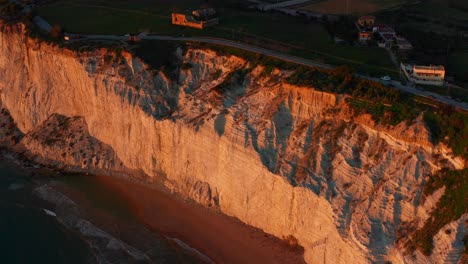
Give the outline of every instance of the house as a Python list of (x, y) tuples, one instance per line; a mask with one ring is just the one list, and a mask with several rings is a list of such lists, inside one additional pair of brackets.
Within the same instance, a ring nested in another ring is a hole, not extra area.
[(373, 36), (373, 32), (366, 31), (363, 31), (359, 32), (359, 42), (362, 43), (366, 43), (371, 40), (372, 40)]
[(428, 66), (422, 66), (406, 64), (401, 63), (400, 67), (403, 72), (408, 79), (408, 80), (417, 84), (432, 85), (439, 86), (443, 86), (445, 82), (445, 70), (444, 66), (440, 65), (436, 66), (432, 65)]
[(207, 8), (209, 9), (204, 9), (192, 11), (192, 14), (172, 13), (172, 24), (199, 29), (204, 29), (204, 28), (219, 24), (219, 20), (216, 16), (215, 10), (211, 8)]
[(389, 33), (384, 33), (386, 34), (379, 34), (382, 40), (381, 42), (383, 46), (383, 47), (387, 48), (391, 48), (394, 42), (394, 35)]
[(363, 16), (358, 19), (357, 24), (362, 28), (373, 27), (374, 23), (375, 23), (376, 17), (374, 16)]
[(200, 20), (202, 20), (206, 21), (210, 19), (215, 17), (216, 15), (216, 11), (212, 8), (208, 8), (204, 9), (196, 10), (192, 11), (192, 15)]
[(189, 27), (199, 29), (203, 29), (204, 27), (202, 22), (198, 21), (195, 20), (192, 16), (183, 14), (176, 13), (172, 13), (172, 24), (177, 25)]
[(394, 39), (396, 40), (396, 44), (399, 50), (402, 51), (408, 51), (412, 49), (413, 49), (413, 47), (411, 43), (406, 39), (403, 37), (398, 37), (398, 36)]
[(388, 26), (383, 24), (378, 24), (380, 25), (375, 25), (372, 30), (374, 32), (378, 34), (380, 38), (380, 42), (379, 40), (378, 45), (380, 47), (387, 48), (391, 48), (391, 47), (395, 41), (396, 33), (394, 29)]
[(373, 33), (371, 30), (375, 22), (375, 16), (362, 16), (357, 20), (355, 24), (359, 32), (358, 41), (362, 44), (367, 44), (367, 42), (373, 39)]

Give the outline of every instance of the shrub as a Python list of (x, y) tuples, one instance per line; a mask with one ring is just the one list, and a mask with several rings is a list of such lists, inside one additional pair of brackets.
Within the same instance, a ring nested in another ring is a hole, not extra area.
[[(422, 228), (416, 231), (407, 245), (411, 249), (418, 248), (427, 256), (431, 254), (433, 247), (433, 237), (447, 224), (460, 218), (463, 214), (468, 212), (468, 196), (466, 195), (468, 192), (468, 168), (461, 170), (453, 171), (443, 170), (429, 178), (423, 189), (423, 198), (431, 194), (445, 185), (445, 192), (438, 202), (434, 210)], [(465, 245), (465, 252), (467, 251), (466, 244)]]
[(436, 143), (442, 142), (448, 145), (453, 150), (454, 154), (468, 158), (468, 115), (464, 113), (455, 111), (452, 107), (442, 107), (436, 112), (432, 110), (425, 111), (424, 120), (431, 133), (433, 143), (438, 144)]

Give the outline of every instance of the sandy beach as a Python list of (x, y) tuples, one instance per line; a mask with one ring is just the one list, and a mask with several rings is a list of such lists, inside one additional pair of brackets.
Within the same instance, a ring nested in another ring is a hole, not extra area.
[(126, 197), (130, 203), (132, 208), (140, 220), (147, 224), (149, 228), (168, 237), (180, 240), (207, 256), (216, 263), (305, 263), (303, 259), (303, 250), (291, 247), (282, 240), (267, 234), (260, 230), (246, 225), (236, 219), (194, 204), (189, 204), (161, 191), (140, 184), (106, 176), (96, 176), (99, 181)]

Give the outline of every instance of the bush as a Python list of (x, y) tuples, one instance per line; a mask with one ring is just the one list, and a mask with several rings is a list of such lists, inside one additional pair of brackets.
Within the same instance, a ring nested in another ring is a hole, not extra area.
[(442, 142), (448, 145), (453, 150), (454, 154), (468, 158), (468, 116), (467, 114), (455, 111), (452, 107), (441, 107), (438, 112), (431, 110), (426, 111), (424, 115), (424, 120), (431, 133), (433, 143), (438, 144), (436, 143)]
[[(424, 186), (423, 194), (423, 198), (433, 193), (437, 190), (445, 186), (445, 192), (438, 202), (434, 210), (422, 228), (416, 231), (407, 245), (411, 249), (417, 248), (421, 249), (422, 253), (428, 256), (431, 254), (433, 247), (433, 238), (439, 231), (442, 228), (449, 223), (459, 219), (463, 214), (468, 212), (468, 196), (466, 195), (468, 192), (468, 169), (466, 168), (462, 170), (452, 171), (443, 170), (431, 177)], [(467, 251), (466, 244), (465, 246), (465, 252)]]

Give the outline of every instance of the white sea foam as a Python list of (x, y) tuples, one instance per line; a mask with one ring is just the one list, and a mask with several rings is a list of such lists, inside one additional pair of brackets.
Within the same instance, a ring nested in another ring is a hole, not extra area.
[(55, 217), (57, 216), (56, 213), (53, 212), (49, 210), (45, 209), (42, 210), (48, 215)]
[(216, 263), (212, 260), (210, 258), (191, 246), (184, 242), (179, 239), (170, 237), (165, 237), (168, 238), (170, 240), (175, 242), (176, 243), (182, 248), (188, 252), (189, 252), (197, 256), (198, 258), (207, 263), (215, 264)]

